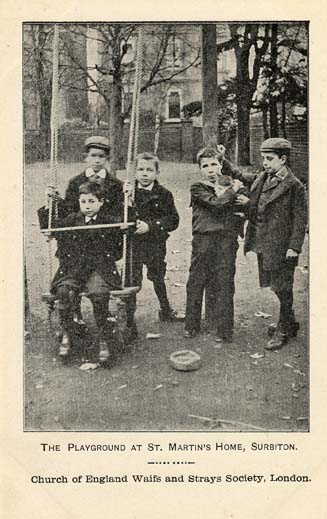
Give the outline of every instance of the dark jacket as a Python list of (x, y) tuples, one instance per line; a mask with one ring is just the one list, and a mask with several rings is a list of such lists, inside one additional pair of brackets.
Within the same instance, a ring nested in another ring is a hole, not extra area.
[[(84, 172), (72, 178), (69, 182), (65, 195), (65, 199), (60, 204), (59, 212), (62, 217), (68, 216), (69, 214), (79, 212), (79, 187), (88, 180)], [(116, 214), (124, 200), (123, 190), (121, 181), (113, 177), (108, 171), (104, 181), (105, 198), (104, 209), (105, 210), (112, 214)]]
[(149, 227), (149, 232), (139, 236), (136, 235), (137, 241), (142, 241), (151, 242), (161, 240), (166, 241), (170, 232), (176, 230), (179, 224), (179, 216), (175, 206), (174, 199), (172, 193), (161, 185), (155, 180), (152, 190), (144, 196), (144, 192), (138, 188), (136, 183), (134, 205), (135, 215), (137, 219), (141, 220), (147, 223)]
[[(248, 251), (256, 251), (258, 246), (262, 256), (264, 269), (273, 270), (280, 268), (285, 260), (287, 249), (292, 248), (300, 254), (304, 240), (307, 218), (307, 206), (304, 186), (287, 167), (287, 174), (283, 180), (276, 178), (278, 186), (269, 188), (266, 192), (265, 202), (261, 210), (259, 224), (257, 218), (258, 205), (267, 176), (265, 172), (259, 175), (251, 187), (248, 206), (246, 210), (249, 220), (245, 239), (244, 250), (245, 255)], [(260, 229), (256, 230), (258, 225)]]
[(219, 231), (224, 231), (236, 234), (242, 234), (243, 226), (243, 218), (235, 214), (236, 209), (234, 205), (237, 195), (232, 187), (228, 189), (220, 196), (216, 195), (214, 187), (202, 182), (196, 182), (191, 187), (192, 224), (192, 234), (207, 234)]
[[(59, 268), (53, 281), (52, 288), (56, 287), (57, 283), (67, 278), (74, 278), (80, 286), (84, 285), (93, 271), (96, 270), (110, 286), (120, 286), (119, 276), (116, 270), (115, 263), (122, 255), (122, 233), (119, 228), (107, 229), (92, 229), (90, 224), (87, 230), (75, 230), (53, 233), (58, 243), (57, 255), (59, 259)], [(85, 216), (80, 212), (70, 214), (68, 217), (55, 219), (53, 223), (53, 227), (72, 227), (85, 225)], [(121, 220), (121, 215), (110, 217), (101, 209), (94, 224), (117, 223)], [(48, 210), (42, 207), (38, 212), (41, 228), (47, 228), (47, 218)]]

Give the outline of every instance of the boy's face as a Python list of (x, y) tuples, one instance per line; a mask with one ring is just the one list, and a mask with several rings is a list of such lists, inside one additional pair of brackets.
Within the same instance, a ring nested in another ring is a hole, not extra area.
[(280, 158), (277, 153), (271, 152), (261, 152), (262, 161), (264, 170), (270, 175), (274, 175), (275, 174), (285, 165), (287, 159), (285, 155), (282, 155)]
[(204, 179), (212, 183), (215, 183), (218, 177), (221, 173), (222, 166), (217, 157), (205, 157), (201, 159), (200, 166), (200, 170), (202, 175)]
[[(99, 172), (105, 165), (108, 158), (106, 151), (99, 148), (90, 147), (88, 151), (85, 158), (85, 161), (88, 167), (91, 167), (95, 173)], [(89, 177), (90, 182), (91, 181), (96, 181), (95, 174), (93, 177)]]
[(91, 194), (81, 194), (79, 197), (79, 201), (80, 209), (84, 216), (92, 217), (98, 213), (103, 204), (103, 200), (99, 200), (95, 195)]
[(146, 187), (153, 183), (157, 176), (159, 172), (156, 168), (156, 164), (154, 160), (139, 159), (136, 166), (136, 179), (142, 187)]

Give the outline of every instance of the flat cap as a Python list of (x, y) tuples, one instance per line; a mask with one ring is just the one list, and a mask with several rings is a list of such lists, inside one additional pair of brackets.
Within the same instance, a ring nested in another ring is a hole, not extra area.
[(109, 144), (109, 140), (105, 137), (101, 136), (91, 136), (85, 140), (85, 149), (87, 150), (92, 147), (99, 148), (109, 152), (110, 148)]
[(261, 144), (260, 151), (265, 152), (267, 152), (277, 150), (283, 150), (287, 152), (291, 150), (291, 144), (287, 139), (281, 138), (270, 138), (266, 140)]

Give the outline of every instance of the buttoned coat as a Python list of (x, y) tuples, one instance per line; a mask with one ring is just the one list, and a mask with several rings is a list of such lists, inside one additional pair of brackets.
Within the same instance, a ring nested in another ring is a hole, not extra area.
[(166, 241), (170, 232), (174, 231), (179, 226), (179, 216), (175, 205), (173, 196), (171, 192), (162, 186), (155, 179), (151, 192), (146, 196), (145, 200), (142, 200), (142, 190), (139, 190), (136, 184), (134, 207), (136, 218), (147, 223), (150, 231), (142, 235), (135, 235), (136, 242), (145, 242), (150, 245), (158, 241)]
[[(244, 253), (255, 251), (258, 245), (262, 254), (263, 266), (264, 270), (276, 270), (282, 267), (285, 261), (287, 249), (293, 249), (299, 253), (301, 252), (306, 230), (307, 216), (307, 207), (305, 190), (303, 185), (294, 175), (289, 168), (285, 167), (286, 171), (280, 173), (286, 173), (283, 179), (276, 177), (270, 184), (265, 186), (267, 176), (265, 172), (260, 173), (251, 186), (248, 205), (246, 209), (249, 220), (246, 233), (244, 248)], [(260, 215), (260, 244), (257, 243), (256, 229), (258, 206), (263, 189), (266, 191), (264, 204), (261, 204)]]
[[(120, 279), (114, 262), (121, 258), (122, 254), (122, 234), (119, 228), (105, 229), (93, 229), (91, 224), (86, 230), (73, 230), (54, 233), (58, 244), (57, 254), (59, 261), (59, 267), (56, 273), (53, 281), (51, 291), (55, 290), (56, 286), (63, 281), (70, 279), (75, 280), (79, 288), (82, 288), (88, 280), (92, 272), (95, 271), (107, 282), (110, 287), (120, 288)], [(56, 219), (53, 223), (53, 227), (66, 227), (85, 226), (85, 216), (80, 212), (71, 214), (67, 217), (62, 219)], [(117, 223), (121, 221), (121, 216), (109, 216), (104, 211), (100, 210), (94, 223), (95, 225), (110, 223)], [(48, 209), (42, 207), (38, 212), (41, 227), (46, 227)]]

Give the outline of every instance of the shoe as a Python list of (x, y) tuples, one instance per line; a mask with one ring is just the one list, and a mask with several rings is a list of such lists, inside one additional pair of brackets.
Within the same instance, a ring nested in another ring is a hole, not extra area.
[(288, 335), (279, 331), (277, 332), (276, 332), (274, 336), (266, 345), (266, 350), (270, 350), (272, 351), (281, 349), (283, 345), (287, 343), (289, 339)]
[(295, 321), (292, 324), (291, 329), (289, 335), (290, 338), (294, 338), (297, 337), (297, 334), (299, 330), (300, 326), (299, 322)]
[[(299, 331), (300, 326), (299, 322), (295, 321), (294, 322), (290, 324), (289, 329), (288, 337), (290, 338), (294, 338), (297, 337), (298, 329)], [(278, 325), (276, 323), (272, 323), (274, 324), (269, 325), (267, 332), (268, 332), (268, 336), (272, 338), (278, 329)]]
[(107, 362), (110, 356), (110, 353), (107, 341), (104, 339), (100, 339), (99, 342), (99, 361), (100, 363), (104, 363)]
[(183, 335), (185, 339), (186, 338), (192, 338), (194, 337), (199, 333), (195, 330), (185, 330)]
[(165, 310), (161, 309), (158, 312), (158, 316), (160, 321), (165, 322), (175, 322), (179, 321), (180, 322), (185, 320), (185, 317), (178, 316), (178, 313), (172, 309)]
[(59, 346), (59, 356), (64, 357), (68, 356), (70, 352), (71, 346), (70, 338), (67, 332), (65, 331), (63, 331), (60, 345)]
[(267, 333), (270, 338), (272, 338), (276, 332), (278, 328), (278, 325), (275, 323), (273, 323), (268, 326)]

